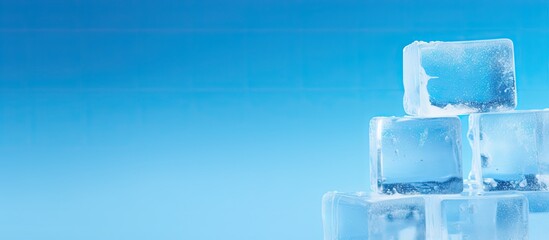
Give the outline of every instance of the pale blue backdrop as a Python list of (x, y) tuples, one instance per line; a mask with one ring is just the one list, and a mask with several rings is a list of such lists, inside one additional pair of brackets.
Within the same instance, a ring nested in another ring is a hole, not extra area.
[[(323, 193), (330, 190), (351, 191), (368, 190), (367, 131), (369, 118), (378, 115), (402, 115), (402, 48), (414, 40), (463, 40), (507, 37), (514, 41), (520, 109), (549, 107), (549, 1), (372, 1), (269, 1), (238, 0), (234, 1), (163, 1), (61, 0), (45, 1), (1, 0), (0, 5), (0, 239), (203, 239), (298, 240), (322, 238), (320, 202)], [(465, 141), (464, 167), (469, 168), (470, 151)]]

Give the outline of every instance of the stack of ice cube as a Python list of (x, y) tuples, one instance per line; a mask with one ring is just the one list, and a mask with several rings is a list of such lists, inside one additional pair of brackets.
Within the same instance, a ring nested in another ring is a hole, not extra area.
[[(329, 192), (323, 196), (324, 240), (409, 239), (546, 239), (544, 226), (549, 220), (549, 110), (515, 111), (517, 102), (513, 44), (509, 39), (451, 42), (414, 42), (404, 48), (403, 57), (404, 109), (408, 116), (400, 117), (374, 117), (370, 122), (370, 184), (372, 192), (343, 193)], [(472, 166), (468, 179), (463, 179), (462, 157), (461, 123), (457, 115), (469, 114), (469, 125), (468, 138), (473, 153)]]

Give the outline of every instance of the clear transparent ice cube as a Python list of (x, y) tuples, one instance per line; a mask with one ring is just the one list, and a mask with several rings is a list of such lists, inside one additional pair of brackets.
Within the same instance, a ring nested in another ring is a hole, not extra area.
[(349, 193), (327, 192), (323, 198), (323, 214), (324, 240), (387, 240), (398, 239), (421, 240), (426, 239), (425, 200), (420, 197), (409, 196), (389, 197), (381, 197), (364, 193)]
[[(380, 195), (365, 193), (349, 193), (327, 192), (323, 198), (323, 216), (324, 240), (366, 240), (370, 239), (381, 240), (422, 240), (426, 239), (447, 240), (459, 239), (478, 240), (492, 239), (497, 240), (510, 239), (517, 240), (528, 239), (529, 232), (542, 231), (542, 221), (537, 224), (540, 229), (529, 229), (528, 202), (526, 196), (514, 192), (473, 194), (469, 193), (440, 195)], [(547, 219), (547, 205), (535, 208), (540, 214), (533, 217)]]
[(411, 115), (426, 116), (455, 115), (479, 112), (486, 112), (512, 110), (516, 107), (516, 88), (514, 58), (512, 41), (508, 39), (449, 42), (424, 42), (416, 41), (406, 46), (403, 50), (403, 79), (405, 91), (404, 98), (404, 108), (406, 113)]
[(549, 190), (549, 110), (530, 110), (526, 111), (516, 111), (501, 113), (479, 113), (470, 115), (468, 136), (472, 149), (472, 170), (471, 175), (473, 179), (483, 185), (484, 190), (489, 191), (515, 190), (522, 191), (528, 191)]
[(497, 193), (475, 194), (464, 193), (459, 195), (439, 195), (430, 199), (427, 209), (428, 213), (428, 222), (429, 239), (451, 240), (456, 239), (481, 240), (491, 239), (498, 240), (506, 240), (511, 239), (515, 240), (528, 239), (528, 203), (526, 199), (523, 195), (510, 193)]
[(547, 225), (549, 222), (549, 192), (543, 191), (526, 191), (520, 193), (526, 196), (528, 200), (529, 204), (529, 221), (528, 225), (529, 231), (529, 240), (544, 240), (548, 238), (547, 229), (548, 231)]
[(445, 194), (462, 192), (463, 186), (461, 162), (461, 127), (459, 118), (455, 117), (423, 118), (411, 117), (375, 117), (370, 122), (370, 174), (372, 190), (378, 193), (391, 194)]

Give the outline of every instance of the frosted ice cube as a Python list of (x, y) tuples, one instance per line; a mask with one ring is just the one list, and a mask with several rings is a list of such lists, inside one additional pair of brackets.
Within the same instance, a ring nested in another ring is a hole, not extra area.
[(424, 240), (426, 235), (425, 214), (425, 202), (423, 198), (407, 196), (391, 197), (386, 196), (382, 197), (374, 196), (363, 193), (345, 193), (329, 192), (324, 195), (323, 200), (323, 214), (324, 236), (324, 240), (368, 240), (411, 239)]
[(451, 42), (421, 42), (415, 41), (403, 49), (403, 79), (405, 91), (404, 98), (404, 108), (407, 114), (423, 116), (454, 115), (478, 112), (486, 112), (510, 110), (516, 108), (516, 90), (513, 45), (512, 41), (508, 39)]
[(521, 193), (527, 197), (529, 204), (529, 240), (545, 240), (548, 238), (547, 229), (548, 231), (547, 225), (549, 222), (549, 192), (541, 191), (526, 191)]
[(370, 176), (372, 189), (379, 193), (392, 194), (396, 193), (405, 194), (437, 194), (458, 193), (462, 192), (463, 187), (461, 161), (461, 127), (459, 118), (455, 117), (426, 118), (406, 117), (375, 117), (370, 122)]
[(429, 239), (440, 239), (444, 240), (459, 239), (479, 240), (494, 239), (511, 239), (515, 240), (528, 239), (528, 203), (525, 197), (519, 194), (505, 193), (507, 194), (499, 193), (473, 194), (464, 193), (460, 195), (440, 195), (431, 198), (427, 204), (428, 219), (427, 230), (429, 233)]
[(471, 175), (475, 180), (484, 185), (484, 189), (488, 191), (509, 190), (529, 191), (540, 190), (549, 190), (549, 110), (531, 110), (527, 111), (517, 111), (502, 113), (485, 113), (473, 114), (469, 116), (469, 129), (468, 136), (472, 149), (473, 158)]

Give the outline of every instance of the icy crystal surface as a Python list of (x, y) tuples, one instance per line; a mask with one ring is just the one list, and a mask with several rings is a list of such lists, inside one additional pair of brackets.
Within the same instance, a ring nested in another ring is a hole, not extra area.
[(475, 180), (484, 185), (484, 190), (491, 191), (513, 190), (528, 191), (549, 190), (549, 110), (531, 110), (527, 111), (517, 111), (502, 113), (485, 113), (473, 114), (469, 116), (469, 129), (468, 136), (472, 149), (473, 156), (472, 171), (472, 176)]
[(486, 112), (512, 110), (516, 105), (516, 90), (513, 45), (512, 41), (508, 39), (496, 39), (494, 40), (464, 41), (458, 42), (414, 42), (404, 48), (403, 53), (403, 79), (405, 91), (404, 100), (404, 107), (406, 114), (424, 116), (456, 115), (477, 112)]
[(323, 212), (324, 240), (391, 240), (395, 239), (408, 240), (421, 240), (426, 239), (425, 206), (425, 202), (423, 198), (419, 197), (404, 196), (394, 197), (386, 197), (382, 198), (364, 193), (352, 193), (352, 194), (332, 192), (327, 192), (323, 198)]
[(391, 194), (435, 194), (460, 193), (463, 188), (461, 162), (461, 128), (459, 118), (455, 117), (425, 118), (407, 117), (375, 117), (370, 122), (370, 175), (372, 189), (378, 193)]

